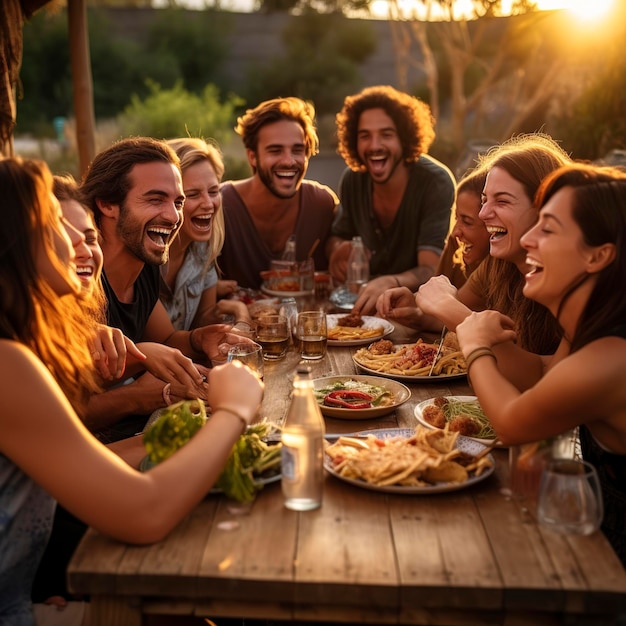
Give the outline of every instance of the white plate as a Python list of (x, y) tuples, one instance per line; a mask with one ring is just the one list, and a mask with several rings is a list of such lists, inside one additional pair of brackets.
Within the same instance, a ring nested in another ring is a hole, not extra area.
[[(434, 404), (434, 398), (421, 402), (414, 407), (414, 414), (418, 422), (429, 429), (436, 429), (436, 427), (428, 422), (423, 417), (423, 409), (427, 406)], [(476, 396), (445, 396), (446, 398), (461, 401), (475, 401), (477, 400)], [(482, 444), (487, 445), (491, 444), (495, 436), (493, 438), (489, 438), (467, 437)]]
[[(401, 495), (409, 495), (416, 494), (427, 495), (454, 491), (467, 488), (488, 478), (495, 471), (495, 461), (490, 453), (487, 457), (491, 462), (491, 467), (486, 469), (478, 476), (474, 476), (461, 483), (437, 483), (433, 485), (421, 486), (376, 485), (365, 481), (344, 477), (333, 470), (332, 462), (329, 457), (325, 455), (324, 466), (329, 473), (340, 480), (361, 488), (369, 490)], [(457, 440), (457, 448), (463, 452), (474, 455), (483, 450), (485, 446), (470, 438), (459, 436)], [(371, 431), (373, 435), (377, 431)]]
[(297, 297), (308, 296), (314, 294), (314, 290), (292, 291), (280, 291), (272, 290), (268, 288), (264, 285), (261, 286), (261, 291), (266, 294), (271, 296), (283, 298), (290, 297)]
[[(383, 338), (393, 332), (395, 328), (393, 324), (388, 321), (378, 317), (372, 316), (361, 316), (364, 322), (361, 328), (368, 329), (382, 327), (382, 332), (377, 336), (351, 340), (334, 340), (328, 339), (328, 346), (335, 346), (346, 347), (366, 345)], [(340, 318), (347, 316), (344, 314), (329, 314), (327, 317), (327, 326), (329, 330), (337, 326)]]
[[(413, 383), (440, 383), (441, 381), (456, 380), (466, 377), (466, 373), (437, 375), (430, 376), (422, 375), (404, 375), (382, 372), (377, 371), (359, 363), (353, 356), (353, 360), (356, 366), (360, 371), (371, 375), (389, 378), (399, 381)], [(414, 345), (412, 344), (394, 344), (394, 348), (397, 349), (405, 345)]]
[(341, 375), (335, 376), (320, 378), (314, 380), (314, 386), (316, 390), (326, 387), (336, 382), (343, 382), (349, 380), (355, 380), (371, 385), (383, 387), (391, 392), (393, 396), (393, 403), (389, 405), (362, 409), (351, 409), (336, 407), (331, 407), (320, 404), (321, 413), (326, 416), (341, 419), (350, 419), (355, 420), (376, 418), (392, 412), (399, 406), (405, 402), (410, 398), (411, 394), (410, 390), (403, 384), (385, 378), (357, 375)]

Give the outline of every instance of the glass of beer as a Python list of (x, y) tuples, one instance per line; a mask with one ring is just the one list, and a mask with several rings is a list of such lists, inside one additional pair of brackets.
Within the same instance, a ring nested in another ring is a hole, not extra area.
[(227, 356), (227, 362), (231, 362), (236, 360), (240, 361), (258, 375), (261, 380), (263, 380), (264, 372), (264, 359), (262, 346), (254, 342), (248, 342), (246, 343), (238, 343), (231, 346)]
[(325, 356), (327, 348), (327, 326), (326, 315), (324, 311), (318, 310), (316, 311), (306, 311), (299, 313), (297, 321), (296, 332), (296, 339), (298, 343), (302, 359), (311, 360), (318, 360)]
[(277, 360), (283, 358), (286, 354), (288, 349), (290, 338), (289, 324), (287, 318), (281, 315), (264, 315), (256, 320), (256, 342), (260, 344), (262, 348), (264, 359), (269, 360)]

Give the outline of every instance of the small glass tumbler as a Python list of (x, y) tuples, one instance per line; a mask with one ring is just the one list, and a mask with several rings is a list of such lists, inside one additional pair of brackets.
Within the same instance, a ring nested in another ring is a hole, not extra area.
[(301, 312), (298, 316), (296, 332), (296, 336), (302, 359), (311, 360), (319, 360), (325, 356), (327, 349), (327, 326), (326, 315), (324, 311), (319, 310), (317, 311), (307, 311)]
[(231, 362), (237, 360), (241, 362), (258, 375), (261, 380), (263, 380), (264, 372), (264, 360), (262, 346), (257, 343), (250, 342), (238, 343), (231, 346), (228, 352), (227, 358), (227, 362)]
[(537, 518), (539, 523), (561, 533), (588, 535), (599, 529), (603, 516), (603, 504), (598, 475), (594, 467), (586, 461), (570, 459), (555, 459), (547, 464), (542, 475), (539, 491), (537, 510)]
[(290, 333), (288, 320), (285, 316), (279, 315), (266, 315), (256, 319), (256, 341), (262, 346), (263, 354), (265, 360), (276, 360), (284, 358), (287, 352), (290, 341)]

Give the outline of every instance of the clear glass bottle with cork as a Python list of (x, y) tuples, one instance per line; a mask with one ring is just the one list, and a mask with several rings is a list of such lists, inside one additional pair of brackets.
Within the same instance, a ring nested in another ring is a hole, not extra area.
[(292, 400), (282, 430), (281, 439), (282, 443), (281, 462), (282, 477), (281, 482), (286, 508), (298, 511), (305, 511), (318, 508), (322, 502), (324, 474), (323, 457), (325, 426), (321, 412), (314, 395), (314, 388), (309, 367), (299, 365), (294, 378)]

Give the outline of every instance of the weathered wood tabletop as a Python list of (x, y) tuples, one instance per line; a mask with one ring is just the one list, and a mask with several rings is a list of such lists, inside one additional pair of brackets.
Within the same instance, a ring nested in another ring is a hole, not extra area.
[[(473, 626), (480, 624), (534, 625), (581, 624), (609, 626), (626, 612), (626, 573), (601, 532), (587, 537), (558, 535), (537, 525), (518, 502), (507, 496), (508, 466), (506, 450), (495, 450), (496, 472), (485, 480), (466, 489), (441, 494), (393, 495), (353, 487), (327, 474), (322, 508), (303, 514), (285, 509), (279, 483), (266, 486), (250, 507), (241, 511), (221, 495), (209, 495), (163, 542), (147, 547), (128, 546), (88, 530), (67, 571), (71, 590), (91, 595), (91, 617), (93, 626), (140, 626), (143, 614), (163, 614), (254, 617), (290, 621), (374, 624), (418, 624)], [(326, 419), (327, 432), (347, 432), (384, 427), (415, 427), (414, 405), (437, 395), (470, 395), (466, 379), (444, 383), (410, 384), (412, 397), (392, 414), (373, 420)], [(299, 358), (292, 350), (282, 362), (266, 363), (263, 416), (280, 423), (288, 408), (293, 374)], [(330, 348), (325, 359), (311, 364), (314, 377), (357, 373), (351, 357), (357, 348)]]

